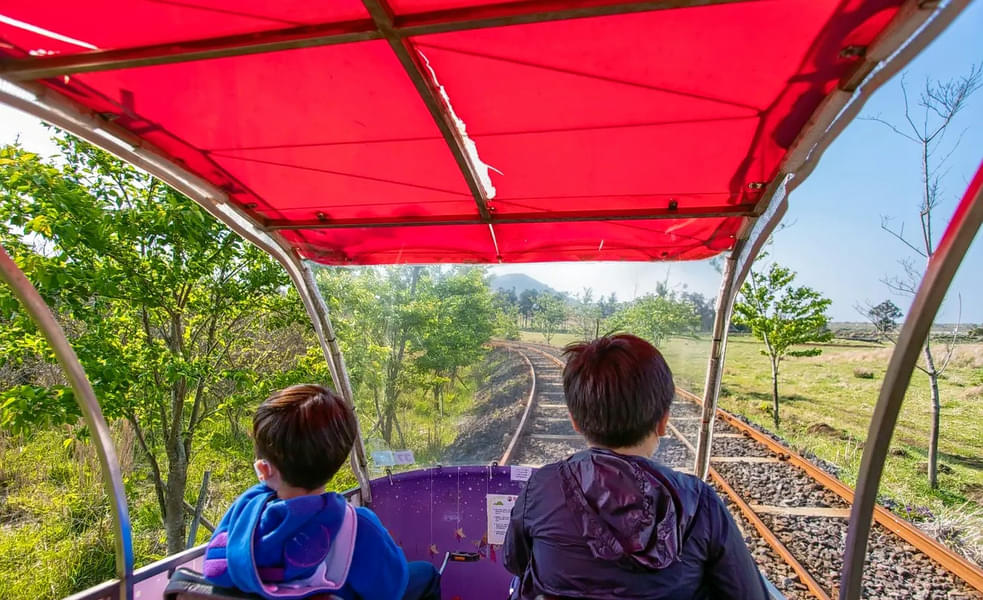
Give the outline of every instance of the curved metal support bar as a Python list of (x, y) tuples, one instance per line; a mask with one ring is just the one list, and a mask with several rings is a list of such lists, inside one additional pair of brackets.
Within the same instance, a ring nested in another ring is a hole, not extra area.
[[(225, 193), (209, 182), (171, 162), (151, 149), (144, 146), (144, 142), (125, 130), (39, 84), (14, 84), (0, 78), (0, 102), (11, 106), (61, 128), (153, 175), (190, 198), (245, 239), (268, 253), (284, 267), (298, 292), (319, 340), (333, 339), (333, 334), (326, 335), (317, 308), (317, 289), (308, 286), (304, 276), (304, 267), (294, 251), (279, 235), (267, 233), (247, 215), (228, 201)], [(329, 367), (335, 368), (333, 361), (329, 359)]]
[(116, 573), (120, 583), (119, 600), (131, 600), (133, 596), (133, 574), (134, 560), (132, 538), (126, 497), (119, 462), (108, 425), (102, 413), (93, 389), (79, 360), (50, 309), (32, 284), (4, 249), (0, 246), (0, 276), (12, 290), (43, 334), (54, 352), (74, 392), (76, 401), (91, 432), (100, 462), (105, 490), (110, 499), (115, 542)]
[(955, 212), (945, 233), (929, 263), (909, 313), (903, 325), (889, 363), (871, 421), (863, 453), (845, 547), (839, 599), (852, 600), (860, 598), (864, 562), (873, 512), (885, 461), (900, 409), (924, 341), (928, 335), (938, 310), (958, 268), (983, 222), (983, 165), (982, 163)]
[[(312, 271), (307, 263), (301, 263), (305, 284), (314, 297), (314, 307), (319, 321), (318, 338), (330, 370), (332, 378), (343, 397), (352, 409), (356, 410), (354, 394), (341, 349), (331, 322), (329, 308), (322, 295)], [(360, 423), (356, 417), (356, 440), (350, 456), (350, 463), (360, 487), (362, 506), (368, 506), (371, 502), (371, 492), (365, 446), (361, 433)]]
[(746, 241), (740, 240), (731, 253), (727, 256), (721, 282), (721, 287), (716, 302), (713, 335), (705, 381), (701, 415), (701, 421), (698, 436), (694, 468), (694, 474), (701, 479), (706, 479), (709, 473), (710, 459), (710, 450), (712, 443), (713, 425), (721, 381), (731, 313), (735, 297), (734, 279), (736, 268), (737, 256)]
[[(864, 57), (852, 75), (840, 83), (837, 90), (826, 97), (789, 148), (778, 175), (772, 181), (761, 200), (765, 213), (761, 217), (748, 219), (728, 260), (727, 269), (734, 260), (736, 272), (731, 275), (725, 270), (715, 318), (713, 342), (709, 359), (704, 394), (703, 414), (694, 471), (702, 477), (706, 477), (712, 433), (712, 424), (718, 398), (729, 324), (734, 300), (760, 250), (787, 210), (787, 197), (815, 168), (828, 146), (856, 116), (872, 93), (907, 64), (948, 26), (968, 4), (969, 0), (952, 0), (938, 10), (923, 0), (906, 0), (888, 28), (865, 51)], [(752, 240), (749, 246), (744, 240)]]
[(788, 205), (786, 186), (790, 178), (784, 175), (767, 193), (769, 204), (765, 214), (753, 221), (749, 227), (745, 227), (746, 236), (739, 239), (726, 261), (716, 305), (712, 342), (707, 369), (702, 406), (700, 430), (698, 436), (694, 472), (699, 478), (706, 479), (709, 472), (714, 419), (715, 419), (724, 365), (727, 339), (734, 303), (741, 287), (749, 272), (751, 266), (766, 242), (786, 213)]

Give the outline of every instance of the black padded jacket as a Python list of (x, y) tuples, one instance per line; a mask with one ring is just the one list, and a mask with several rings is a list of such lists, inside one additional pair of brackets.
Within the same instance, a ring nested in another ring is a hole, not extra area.
[(504, 565), (520, 579), (517, 596), (523, 599), (552, 598), (679, 600), (725, 599), (766, 600), (768, 596), (758, 570), (735, 523), (714, 490), (699, 478), (678, 472), (648, 459), (593, 448), (546, 466), (535, 472), (514, 505), (504, 547)]

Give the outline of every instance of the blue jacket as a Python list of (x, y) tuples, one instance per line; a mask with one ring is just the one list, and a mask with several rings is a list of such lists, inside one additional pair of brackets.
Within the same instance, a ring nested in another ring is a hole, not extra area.
[(353, 508), (340, 494), (330, 493), (279, 500), (272, 489), (260, 484), (249, 489), (232, 504), (215, 530), (206, 551), (202, 573), (215, 585), (235, 588), (273, 600), (291, 600), (318, 594), (332, 594), (344, 600), (391, 600), (402, 596), (408, 581), (407, 560), (373, 512), (365, 508)]
[(626, 456), (602, 449), (589, 449), (537, 470), (515, 503), (504, 547), (504, 566), (520, 578), (520, 598), (529, 600), (540, 596), (565, 598), (676, 600), (722, 599), (767, 600), (767, 594), (755, 564), (736, 525), (716, 493), (703, 481), (640, 457)]

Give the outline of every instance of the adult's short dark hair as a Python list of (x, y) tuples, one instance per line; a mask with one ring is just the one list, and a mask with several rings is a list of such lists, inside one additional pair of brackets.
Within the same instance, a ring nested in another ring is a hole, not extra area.
[(304, 384), (289, 387), (274, 393), (257, 408), (253, 420), (253, 436), (257, 457), (268, 461), (278, 469), (282, 478), (287, 484), (307, 490), (313, 490), (326, 484), (343, 465), (353, 446), (357, 432), (356, 418), (352, 409), (338, 394), (320, 385)]
[(564, 351), (567, 361), (563, 374), (563, 384), (567, 406), (573, 420), (589, 442), (612, 448), (632, 446), (641, 442), (655, 430), (658, 423), (668, 412), (675, 392), (671, 371), (661, 354), (653, 345), (635, 335), (619, 334), (568, 345)]

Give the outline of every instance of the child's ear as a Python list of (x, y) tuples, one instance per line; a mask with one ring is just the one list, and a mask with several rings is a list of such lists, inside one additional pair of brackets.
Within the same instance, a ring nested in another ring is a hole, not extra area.
[(656, 432), (659, 437), (665, 437), (670, 414), (668, 412), (658, 421), (656, 428)]
[(571, 414), (568, 411), (568, 416), (571, 424), (573, 428), (578, 434), (582, 434), (582, 432), (575, 421), (574, 420)]
[(276, 469), (265, 459), (259, 459), (254, 462), (254, 466), (258, 479), (263, 482), (268, 482), (273, 479), (274, 479), (277, 473)]

